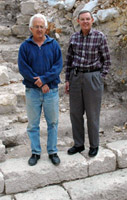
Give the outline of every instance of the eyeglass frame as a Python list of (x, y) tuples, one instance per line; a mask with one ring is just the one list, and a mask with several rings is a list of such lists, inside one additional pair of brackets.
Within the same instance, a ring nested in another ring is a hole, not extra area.
[(32, 26), (32, 28), (39, 29), (40, 28), (42, 30), (47, 28), (45, 26), (41, 26), (35, 25), (37, 26)]

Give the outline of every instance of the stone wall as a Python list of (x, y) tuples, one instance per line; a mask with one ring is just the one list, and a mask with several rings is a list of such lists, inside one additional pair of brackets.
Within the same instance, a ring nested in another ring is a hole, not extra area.
[[(127, 88), (127, 72), (126, 68), (127, 58), (126, 54), (127, 50), (127, 2), (118, 0), (80, 0), (67, 0), (61, 1), (54, 0), (54, 4), (52, 6), (50, 0), (11, 0), (11, 4), (9, 0), (2, 0), (0, 3), (0, 11), (1, 15), (0, 26), (0, 43), (4, 45), (7, 44), (15, 44), (20, 45), (21, 42), (30, 35), (28, 27), (29, 20), (32, 15), (39, 12), (47, 16), (49, 24), (48, 34), (51, 36), (56, 38), (60, 44), (63, 54), (63, 58), (65, 61), (66, 52), (70, 36), (74, 31), (78, 31), (79, 27), (76, 21), (77, 13), (82, 9), (87, 9), (93, 12), (94, 20), (95, 20), (94, 27), (104, 32), (108, 39), (111, 54), (112, 64), (110, 72), (105, 81), (105, 88), (106, 90), (114, 93), (119, 92), (123, 95)], [(7, 57), (10, 63), (10, 58), (5, 56), (3, 60), (3, 55), (0, 54), (0, 59), (1, 63), (8, 62)], [(15, 56), (13, 59), (16, 60)]]

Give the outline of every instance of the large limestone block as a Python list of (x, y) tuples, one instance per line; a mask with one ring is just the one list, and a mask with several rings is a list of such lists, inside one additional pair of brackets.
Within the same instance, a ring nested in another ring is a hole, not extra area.
[(100, 22), (105, 22), (110, 20), (114, 18), (117, 18), (119, 15), (119, 13), (117, 9), (115, 8), (108, 8), (110, 9), (99, 10), (97, 13), (97, 18), (98, 18)]
[(64, 188), (68, 191), (69, 194), (71, 199), (76, 200), (119, 200), (126, 200), (127, 198), (127, 169), (122, 169), (124, 170), (120, 170), (113, 172), (107, 173), (95, 176), (80, 180), (70, 182), (66, 183), (63, 184)]
[(65, 10), (70, 11), (73, 7), (76, 1), (77, 0), (65, 0)]
[(11, 94), (7, 93), (6, 94), (2, 94), (0, 97), (0, 114), (3, 114), (15, 111), (17, 103), (17, 98), (15, 94)]
[(6, 162), (0, 164), (0, 169), (4, 175), (5, 179), (5, 190), (6, 194), (16, 193), (29, 190), (31, 189), (35, 189), (39, 187), (43, 187), (50, 184), (60, 183), (64, 181), (75, 180), (75, 179), (84, 178), (88, 176), (88, 172), (87, 171), (88, 165), (85, 158), (80, 154), (78, 154), (71, 156), (67, 155), (66, 152), (59, 152), (59, 155), (61, 160), (61, 164), (57, 167), (52, 164), (47, 155), (43, 155), (36, 166), (32, 166), (32, 167), (28, 165), (28, 158), (14, 159), (7, 160)]
[(3, 36), (7, 36), (7, 37), (11, 35), (11, 28), (6, 26), (0, 26), (0, 35)]
[(26, 139), (28, 138), (28, 137), (25, 131), (21, 129), (21, 130), (16, 129), (18, 130), (16, 130), (12, 128), (13, 129), (7, 130), (5, 130), (3, 134), (3, 137), (1, 138), (1, 134), (0, 133), (0, 138), (3, 140), (4, 143), (7, 147), (21, 145), (19, 144), (24, 144)]
[(0, 86), (7, 84), (9, 84), (9, 80), (8, 71), (6, 66), (0, 66)]
[(17, 25), (13, 25), (12, 28), (12, 34), (18, 37), (19, 38), (24, 38), (29, 37), (30, 33), (28, 25), (25, 25), (19, 24)]
[(35, 14), (35, 2), (31, 0), (32, 1), (21, 2), (21, 14), (25, 15), (29, 15), (30, 16), (34, 14)]
[(91, 13), (92, 11), (98, 4), (98, 0), (93, 0), (95, 1), (90, 1), (87, 3), (85, 5), (82, 9), (83, 10), (89, 10)]
[(22, 25), (20, 24), (24, 25), (24, 24), (28, 25), (30, 18), (30, 16), (22, 15), (21, 12), (18, 16), (17, 14), (17, 24)]
[(4, 189), (4, 178), (2, 173), (0, 171), (0, 193), (3, 193)]
[(2, 57), (5, 62), (8, 62), (17, 64), (17, 60), (19, 47), (19, 44), (14, 44), (16, 45), (12, 44), (14, 45), (2, 45), (2, 47), (0, 47)]
[(25, 86), (21, 83), (15, 83), (17, 84), (12, 84), (10, 88), (10, 89), (12, 92), (13, 93), (16, 95), (17, 99), (17, 105), (20, 106), (24, 105), (26, 101), (25, 96)]
[(11, 196), (7, 196), (9, 195), (0, 197), (0, 200), (12, 200)]
[(91, 157), (88, 161), (89, 166), (88, 169), (89, 176), (90, 176), (103, 173), (108, 172), (115, 171), (116, 167), (116, 158), (115, 154), (111, 151), (103, 148), (100, 148), (98, 153), (96, 157), (92, 158)]
[(126, 168), (127, 166), (127, 140), (120, 140), (122, 141), (118, 141), (107, 144), (106, 146), (113, 151), (116, 155), (117, 163), (119, 168)]
[(5, 161), (5, 146), (3, 145), (1, 139), (0, 141), (0, 162)]
[(3, 1), (1, 0), (0, 3), (0, 11), (1, 15), (4, 14), (5, 10), (5, 1)]
[(62, 187), (58, 186), (47, 186), (49, 187), (42, 188), (35, 191), (24, 193), (22, 193), (15, 195), (16, 200), (70, 200), (70, 199), (66, 191), (66, 189), (65, 191)]

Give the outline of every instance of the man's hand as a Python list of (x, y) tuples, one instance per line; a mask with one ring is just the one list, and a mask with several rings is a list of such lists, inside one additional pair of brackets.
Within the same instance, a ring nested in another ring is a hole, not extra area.
[(45, 93), (49, 92), (50, 89), (49, 88), (47, 84), (45, 84), (42, 88), (42, 92)]
[(40, 78), (41, 77), (34, 77), (34, 79), (36, 79), (35, 83), (33, 83), (39, 87), (41, 87), (43, 84)]
[(69, 82), (68, 80), (65, 84), (65, 93), (68, 94), (69, 94)]

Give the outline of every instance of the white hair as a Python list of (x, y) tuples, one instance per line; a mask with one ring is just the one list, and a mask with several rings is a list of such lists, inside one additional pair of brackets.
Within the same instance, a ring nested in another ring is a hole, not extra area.
[(47, 29), (48, 25), (47, 20), (45, 16), (39, 13), (34, 15), (30, 18), (29, 24), (29, 28), (31, 28), (33, 25), (33, 21), (35, 18), (39, 18), (43, 19), (45, 23), (45, 26)]

